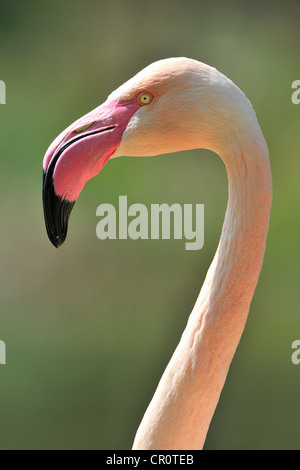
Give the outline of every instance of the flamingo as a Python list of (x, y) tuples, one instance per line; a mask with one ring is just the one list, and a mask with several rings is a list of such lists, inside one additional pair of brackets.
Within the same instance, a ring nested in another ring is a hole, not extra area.
[(78, 196), (87, 180), (95, 176), (110, 158), (121, 156), (150, 156), (192, 149), (208, 149), (218, 154), (225, 164), (228, 178), (228, 203), (219, 243), (201, 290), (178, 345), (165, 370), (135, 436), (133, 449), (193, 450), (202, 448), (232, 360), (244, 329), (251, 302), (263, 262), (272, 198), (272, 179), (267, 145), (250, 101), (232, 81), (214, 68), (195, 60), (181, 57), (160, 60), (151, 64), (110, 94), (104, 103), (72, 124), (55, 139), (46, 152), (43, 162), (43, 197), (45, 221), (48, 235), (54, 246), (59, 247), (66, 238), (69, 215)]

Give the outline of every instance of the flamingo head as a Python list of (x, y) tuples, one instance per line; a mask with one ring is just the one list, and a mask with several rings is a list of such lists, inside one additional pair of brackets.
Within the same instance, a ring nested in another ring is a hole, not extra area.
[(66, 239), (69, 216), (76, 200), (87, 181), (99, 173), (107, 161), (111, 158), (123, 155), (130, 156), (149, 156), (197, 148), (208, 148), (220, 154), (225, 142), (229, 147), (244, 130), (246, 118), (252, 126), (254, 112), (250, 103), (243, 93), (226, 77), (215, 69), (196, 60), (184, 58), (172, 58), (158, 61), (148, 66), (112, 93), (104, 103), (72, 124), (55, 139), (46, 152), (43, 162), (43, 198), (45, 222), (48, 235), (54, 246), (59, 247)]

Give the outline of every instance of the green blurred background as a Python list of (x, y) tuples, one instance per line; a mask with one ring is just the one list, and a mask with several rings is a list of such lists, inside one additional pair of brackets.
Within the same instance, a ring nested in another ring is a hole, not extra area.
[[(171, 56), (189, 56), (214, 66), (231, 78), (246, 94), (252, 102), (269, 146), (274, 185), (274, 200), (265, 261), (245, 331), (233, 362), (207, 437), (205, 449), (300, 449), (300, 367), (291, 363), (291, 341), (300, 338), (299, 286), (300, 274), (299, 242), (300, 164), (299, 153), (300, 107), (291, 103), (291, 83), (300, 78), (299, 55), (299, 2), (222, 2), (164, 0), (114, 1), (1, 1), (0, 36), (0, 79), (6, 81), (7, 105), (0, 105), (1, 205), (1, 294), (0, 339), (6, 342), (7, 364), (0, 367), (0, 449), (125, 449), (131, 447), (136, 429), (183, 330), (217, 246), (227, 202), (227, 178), (223, 162), (210, 151), (194, 151), (148, 159), (123, 158), (110, 161), (98, 176), (86, 185), (71, 216), (67, 243), (57, 251), (50, 243), (45, 232), (41, 202), (42, 158), (49, 144), (71, 122), (103, 102), (111, 91), (152, 61)], [(205, 203), (205, 245), (199, 252), (185, 251), (183, 240), (99, 241), (96, 236), (96, 207), (103, 202), (116, 204), (120, 195), (127, 195), (130, 203)]]

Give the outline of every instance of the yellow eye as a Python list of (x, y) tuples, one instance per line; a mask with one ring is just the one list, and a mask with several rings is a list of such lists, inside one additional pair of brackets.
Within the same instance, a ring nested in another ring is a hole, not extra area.
[(143, 92), (138, 95), (138, 102), (142, 105), (146, 105), (150, 104), (153, 98), (153, 95), (147, 92)]

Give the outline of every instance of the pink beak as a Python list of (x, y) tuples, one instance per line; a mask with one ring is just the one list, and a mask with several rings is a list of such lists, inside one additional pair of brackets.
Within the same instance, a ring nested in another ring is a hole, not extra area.
[(141, 107), (135, 100), (126, 101), (107, 101), (103, 104), (78, 120), (61, 133), (48, 148), (43, 161), (43, 200), (45, 223), (49, 238), (55, 247), (59, 247), (66, 239), (69, 216), (77, 198), (87, 181), (98, 174), (108, 160), (115, 152), (121, 141), (124, 132), (132, 116)]

